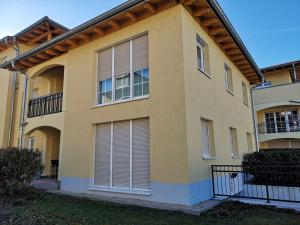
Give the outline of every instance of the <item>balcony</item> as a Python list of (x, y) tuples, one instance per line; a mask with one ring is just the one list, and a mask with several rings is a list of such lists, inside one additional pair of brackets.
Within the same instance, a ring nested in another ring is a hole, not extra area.
[(259, 134), (265, 134), (280, 133), (295, 132), (299, 132), (300, 130), (300, 120), (294, 120), (292, 121), (286, 121), (267, 123), (260, 123), (258, 124), (258, 128)]
[(30, 118), (47, 115), (62, 112), (62, 108), (63, 92), (59, 92), (61, 93), (57, 93), (39, 97), (30, 99), (29, 101), (28, 110), (28, 118)]

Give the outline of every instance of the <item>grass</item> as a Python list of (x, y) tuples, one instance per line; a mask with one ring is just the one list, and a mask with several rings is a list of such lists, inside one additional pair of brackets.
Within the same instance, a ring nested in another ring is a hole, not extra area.
[(40, 193), (32, 200), (18, 203), (11, 207), (0, 209), (0, 225), (80, 225), (115, 225), (119, 224), (130, 225), (168, 225), (213, 225), (211, 224), (223, 225), (300, 225), (300, 214), (290, 210), (286, 210), (269, 207), (256, 206), (232, 202), (226, 202), (211, 210), (198, 216), (187, 215), (183, 213), (152, 209), (133, 206), (128, 206), (110, 203), (75, 198), (44, 193)]

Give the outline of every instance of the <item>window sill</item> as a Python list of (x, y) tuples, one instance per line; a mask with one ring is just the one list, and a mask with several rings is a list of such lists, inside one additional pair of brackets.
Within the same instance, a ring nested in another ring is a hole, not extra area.
[(198, 70), (210, 79), (212, 79), (212, 77), (207, 73), (205, 71), (198, 67)]
[(233, 96), (235, 96), (234, 92), (227, 89), (226, 89), (228, 93), (232, 95)]
[(146, 99), (150, 98), (150, 95), (145, 95), (147, 96), (138, 97), (130, 99), (122, 100), (114, 102), (107, 103), (103, 104), (100, 104), (90, 107), (91, 109), (101, 107), (107, 106), (114, 105), (122, 103), (130, 102), (140, 100)]
[(100, 191), (104, 192), (119, 193), (127, 194), (142, 195), (149, 196), (151, 195), (151, 191), (149, 190), (132, 190), (124, 188), (116, 188), (100, 187), (95, 186), (88, 189), (91, 191)]
[(239, 159), (239, 156), (234, 156), (233, 154), (232, 159)]
[(214, 156), (203, 156), (203, 160), (216, 160), (216, 157)]

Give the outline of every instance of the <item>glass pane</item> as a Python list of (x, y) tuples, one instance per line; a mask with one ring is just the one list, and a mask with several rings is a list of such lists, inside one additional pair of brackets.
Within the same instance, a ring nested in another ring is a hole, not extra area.
[(112, 79), (107, 79), (106, 82), (106, 90), (104, 91), (112, 91)]
[(198, 68), (203, 69), (203, 65), (202, 60), (203, 62), (202, 55), (202, 50), (198, 45), (197, 48), (197, 54), (198, 64)]
[(113, 101), (112, 100), (112, 92), (110, 91), (111, 92), (106, 92), (106, 103)]
[(123, 99), (126, 99), (130, 97), (130, 88), (129, 87), (125, 87), (123, 90)]
[(134, 85), (134, 97), (141, 96), (142, 94), (142, 84), (136, 84), (138, 85)]
[(99, 92), (105, 92), (105, 80), (101, 81), (99, 83)]
[(147, 82), (143, 84), (143, 95), (148, 95), (149, 93), (149, 82)]
[(138, 71), (134, 72), (134, 84), (137, 84), (142, 82), (142, 71)]
[(105, 102), (105, 93), (101, 93), (100, 95), (99, 93), (98, 104), (104, 104)]
[(116, 89), (115, 92), (115, 98), (116, 100), (120, 100), (122, 97), (122, 89)]
[(148, 69), (144, 69), (143, 72), (143, 82), (145, 82), (149, 81), (149, 69), (147, 68)]

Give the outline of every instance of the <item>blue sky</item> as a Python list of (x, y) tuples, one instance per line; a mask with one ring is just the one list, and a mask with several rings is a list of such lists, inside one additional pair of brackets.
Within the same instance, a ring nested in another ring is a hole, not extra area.
[[(284, 62), (300, 59), (300, 0), (218, 0), (223, 9), (258, 65), (259, 67), (263, 67)], [(36, 21), (44, 16), (47, 16), (56, 21), (70, 28), (72, 28), (124, 2), (124, 0), (41, 0), (0, 0), (0, 38), (7, 35), (13, 35)]]

